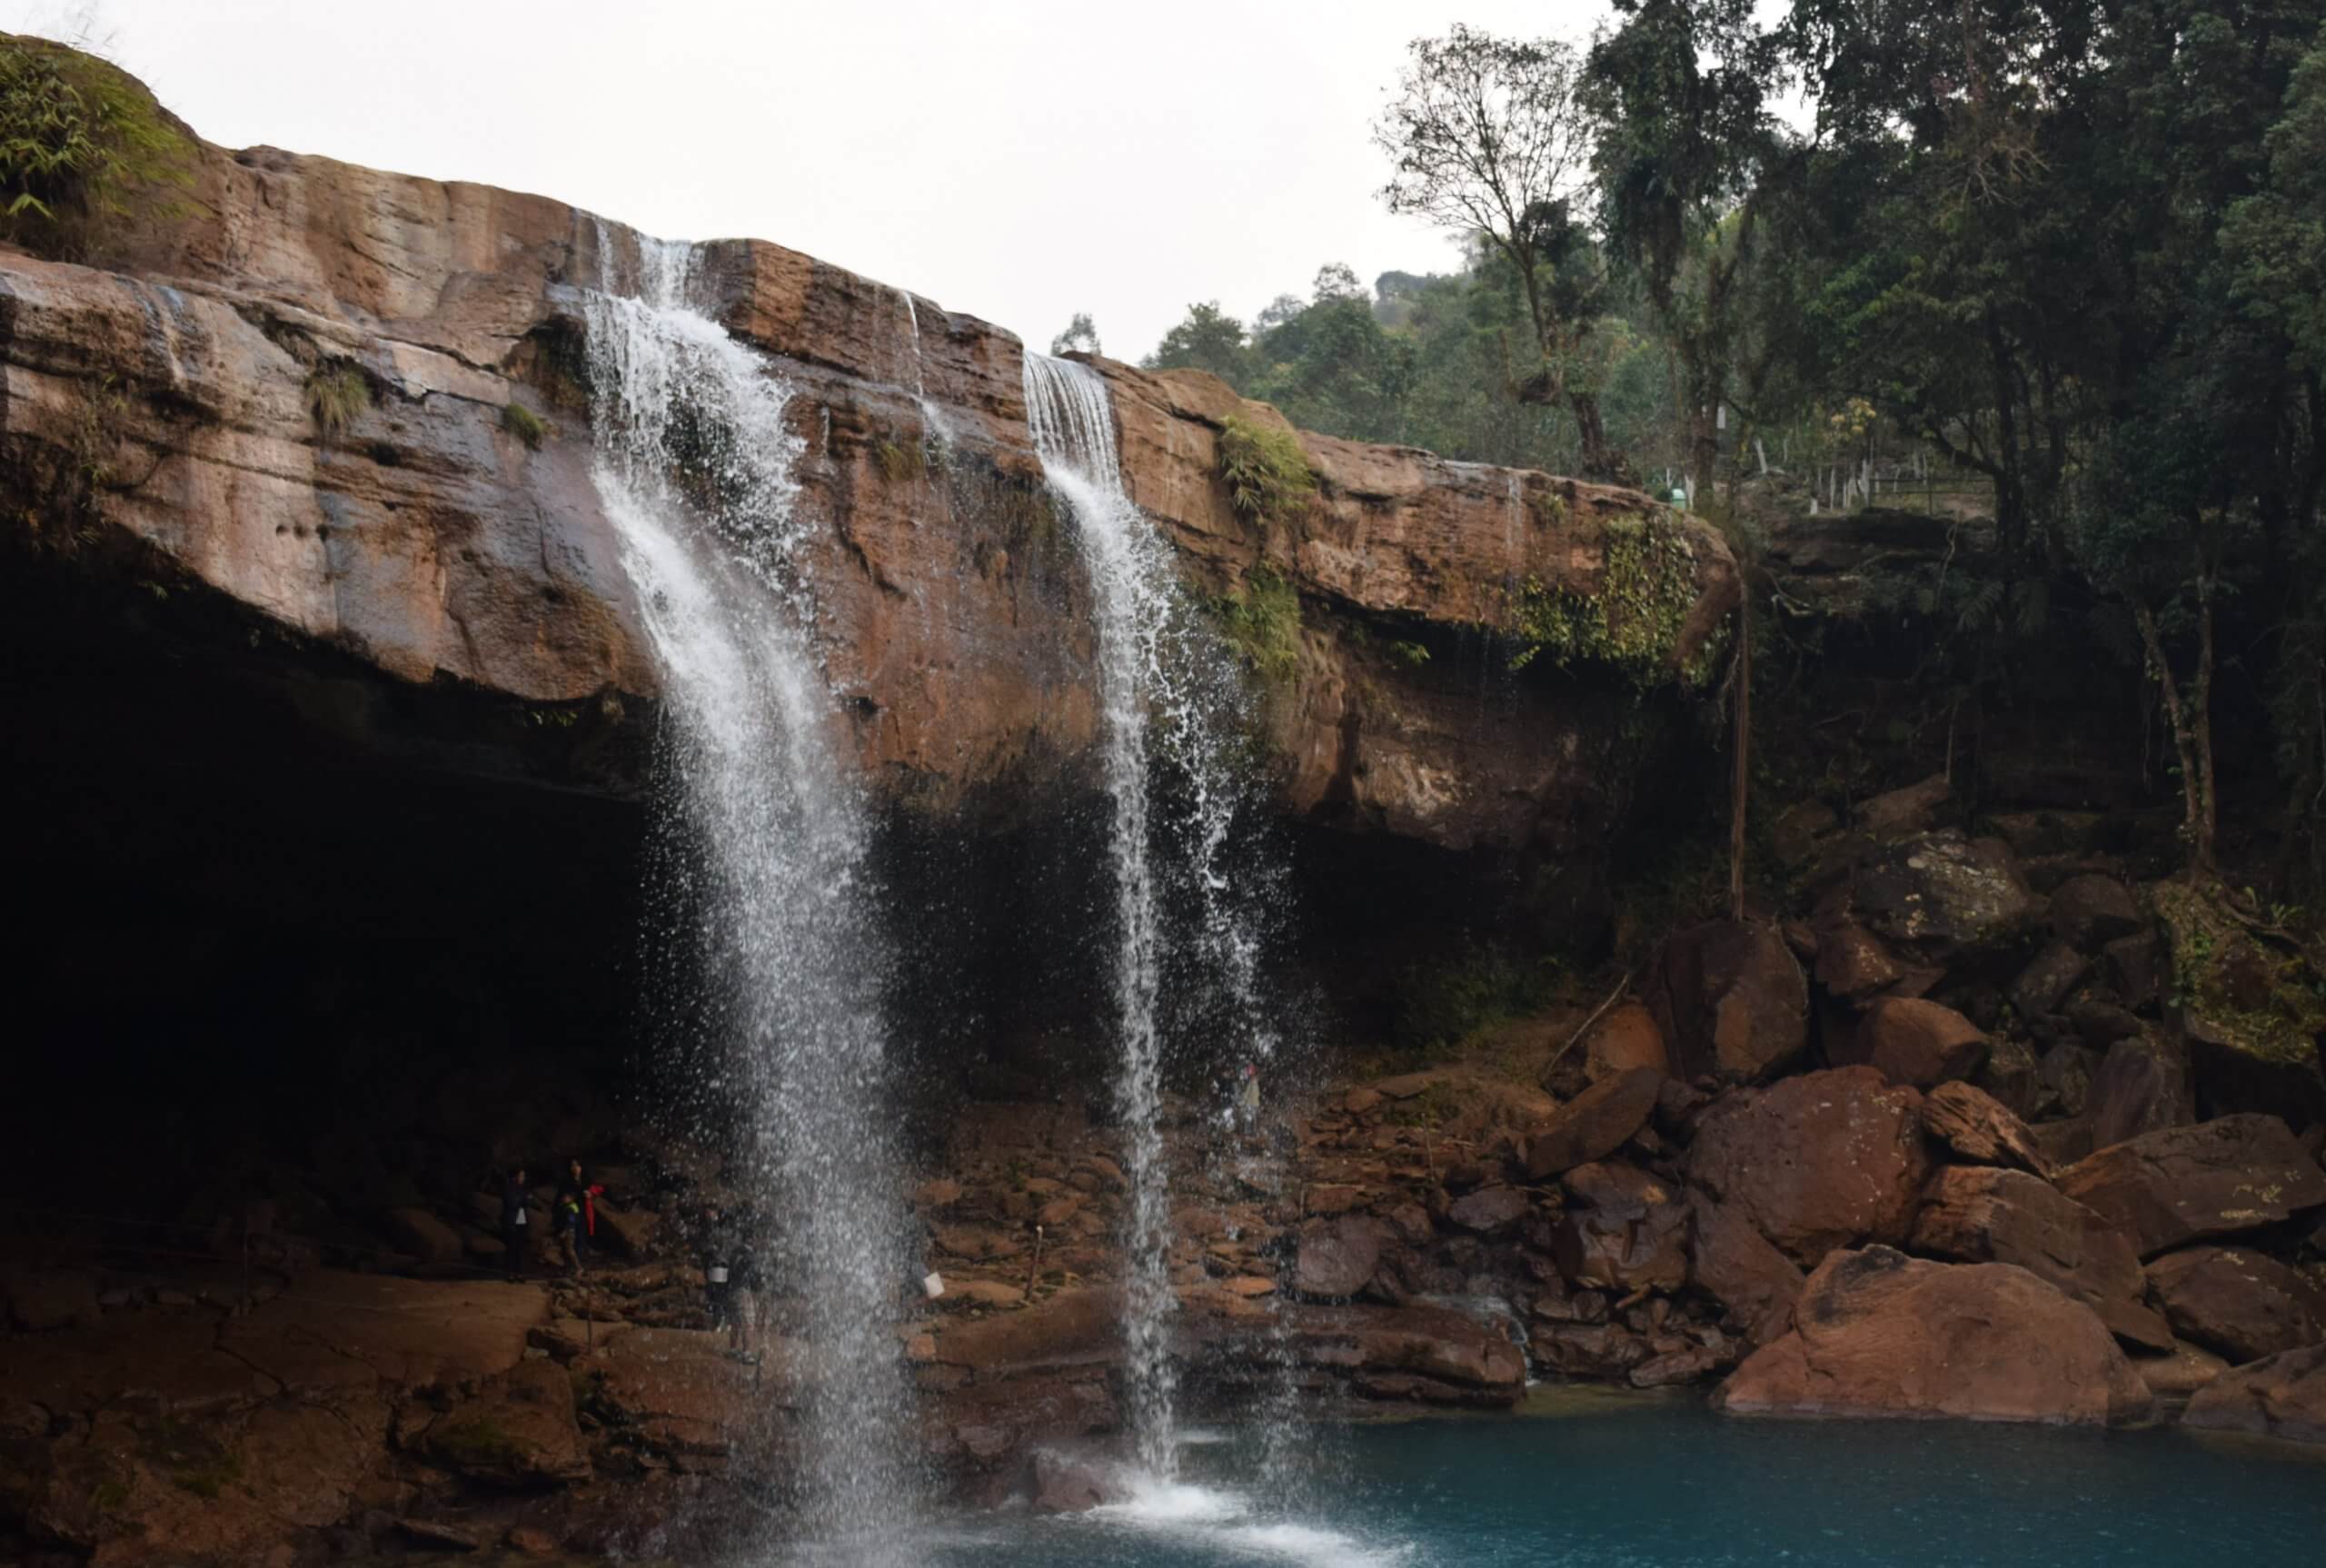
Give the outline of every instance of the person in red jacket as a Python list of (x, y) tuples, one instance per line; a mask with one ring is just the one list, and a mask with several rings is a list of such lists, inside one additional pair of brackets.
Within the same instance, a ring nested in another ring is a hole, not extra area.
[(582, 1161), (576, 1156), (569, 1161), (569, 1169), (558, 1197), (560, 1227), (563, 1235), (565, 1260), (572, 1275), (578, 1277), (582, 1271), (582, 1261), (588, 1245), (594, 1237), (594, 1198), (604, 1192), (603, 1185), (588, 1182)]

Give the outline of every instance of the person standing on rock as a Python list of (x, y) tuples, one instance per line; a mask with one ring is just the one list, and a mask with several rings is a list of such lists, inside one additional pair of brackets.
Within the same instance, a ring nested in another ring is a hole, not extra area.
[(502, 1195), (501, 1231), (509, 1283), (519, 1283), (527, 1261), (527, 1249), (530, 1240), (526, 1169), (520, 1165), (505, 1175)]
[(1261, 1106), (1259, 1080), (1256, 1063), (1247, 1061), (1244, 1067), (1238, 1099), (1238, 1114), (1243, 1131), (1249, 1132), (1257, 1126)]
[(566, 1263), (572, 1277), (579, 1278), (582, 1272), (586, 1239), (594, 1234), (594, 1197), (603, 1192), (603, 1186), (588, 1183), (581, 1159), (572, 1159), (559, 1194), (557, 1219)]
[(703, 1212), (698, 1235), (698, 1260), (705, 1276), (705, 1305), (712, 1331), (727, 1327), (732, 1344), (736, 1332), (735, 1301), (736, 1245), (733, 1229), (723, 1222), (718, 1206), (710, 1205)]

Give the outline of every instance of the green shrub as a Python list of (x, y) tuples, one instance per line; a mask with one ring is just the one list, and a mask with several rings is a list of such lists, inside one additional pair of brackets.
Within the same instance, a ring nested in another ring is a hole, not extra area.
[(155, 211), (154, 192), (163, 187), (192, 187), (197, 145), (136, 80), (104, 61), (43, 40), (0, 35), (0, 228), (9, 237), (52, 253), (74, 248), (74, 231), (141, 209)]
[(1237, 512), (1247, 521), (1264, 523), (1286, 521), (1304, 511), (1317, 491), (1316, 477), (1296, 436), (1288, 431), (1256, 423), (1231, 414), (1223, 422), (1218, 439), (1218, 468)]
[(550, 432), (550, 427), (544, 420), (519, 402), (512, 402), (504, 405), (502, 416), (502, 428), (532, 450), (538, 450)]
[(1300, 653), (1301, 608), (1297, 591), (1289, 581), (1270, 567), (1261, 564), (1247, 573), (1242, 589), (1216, 605), (1222, 634), (1263, 676), (1286, 677), (1297, 669)]
[(1649, 516), (1611, 518), (1605, 525), (1603, 570), (1596, 593), (1547, 588), (1530, 578), (1516, 599), (1509, 629), (1517, 644), (1510, 661), (1516, 670), (1546, 654), (1561, 668), (1587, 664), (1611, 667), (1642, 688), (1655, 686), (1676, 676), (1686, 685), (1697, 685), (1709, 677), (1716, 649), (1709, 644), (1685, 670), (1672, 669), (1684, 629), (1698, 598), (1695, 546), (1684, 530), (1669, 519)]
[(1393, 996), (1389, 1029), (1390, 1044), (1408, 1060), (1431, 1061), (1451, 1055), (1486, 1027), (1540, 1009), (1556, 995), (1561, 969), (1552, 959), (1524, 962), (1493, 948), (1477, 948), (1440, 958), (1411, 964), (1398, 978)]
[(339, 440), (361, 415), (370, 410), (373, 402), (369, 382), (360, 369), (347, 361), (326, 361), (311, 371), (304, 383), (305, 402), (310, 416), (321, 436), (327, 442)]

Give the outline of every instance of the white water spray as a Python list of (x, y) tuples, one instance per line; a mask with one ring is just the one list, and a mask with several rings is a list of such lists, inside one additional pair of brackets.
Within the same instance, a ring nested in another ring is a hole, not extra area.
[(800, 1299), (798, 1512), (810, 1537), (844, 1543), (857, 1561), (886, 1561), (915, 1512), (916, 1481), (907, 1445), (911, 1395), (895, 1334), (900, 1282), (912, 1275), (887, 1105), (886, 958), (867, 871), (867, 809), (835, 749), (835, 707), (810, 639), (814, 610), (793, 560), (803, 541), (792, 471), (802, 446), (782, 423), (788, 392), (760, 360), (689, 303), (690, 249), (641, 241), (633, 282), (586, 296), (597, 449), (594, 476), (662, 675), (673, 799), (696, 851), (687, 870), (703, 978), (715, 991), (703, 1014), (735, 1065), (719, 1086), (750, 1136), (743, 1182), (780, 1225), (787, 1276), (771, 1282)]

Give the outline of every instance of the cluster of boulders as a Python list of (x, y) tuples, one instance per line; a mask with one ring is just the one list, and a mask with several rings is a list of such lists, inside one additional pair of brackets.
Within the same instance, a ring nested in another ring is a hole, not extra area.
[(1287, 1285), (1305, 1298), (1403, 1303), (1424, 1297), (1501, 1298), (1524, 1315), (1526, 1350), (1536, 1373), (1662, 1384), (1724, 1374), (1718, 1401), (1730, 1411), (2125, 1422), (2187, 1399), (2189, 1421), (2296, 1437), (2326, 1437), (2326, 1197), (2314, 1041), (2257, 1053), (2257, 1011), (2214, 1027), (2198, 1005), (2224, 941), (2191, 942), (2185, 888), (2131, 885), (2121, 859), (2092, 849), (2092, 824), (2052, 816), (2005, 819), (2012, 839), (1933, 826), (1947, 789), (1936, 779), (1864, 803), (1847, 822), (1822, 806), (1788, 812), (1777, 835), (1799, 917), (1708, 922), (1669, 936), (1629, 999), (1554, 1055), (1538, 1096), (1457, 1069), (1347, 1089), (1312, 1120), (1303, 1157), (1309, 1186)]

